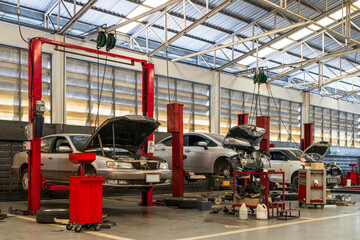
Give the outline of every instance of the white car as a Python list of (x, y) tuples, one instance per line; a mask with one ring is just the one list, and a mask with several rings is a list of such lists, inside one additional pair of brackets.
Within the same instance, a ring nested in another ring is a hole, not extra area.
[[(249, 124), (237, 126), (230, 129), (226, 136), (217, 134), (207, 133), (185, 133), (183, 140), (184, 147), (183, 151), (186, 158), (184, 161), (184, 170), (188, 172), (192, 172), (196, 174), (213, 174), (227, 177), (231, 176), (233, 171), (243, 169), (260, 171), (264, 168), (268, 168), (270, 156), (265, 154), (263, 151), (254, 146), (258, 144), (266, 133), (266, 130)], [(156, 144), (154, 156), (164, 159), (168, 164), (170, 169), (172, 169), (172, 137), (167, 137)]]
[[(322, 161), (324, 157), (328, 152), (331, 145), (327, 142), (317, 142), (308, 147), (304, 152), (300, 149), (292, 148), (276, 147), (270, 148), (271, 160), (271, 167), (277, 171), (281, 169), (285, 174), (285, 184), (290, 184), (296, 191), (298, 188), (298, 170), (303, 168), (302, 165), (306, 162), (318, 162)], [(341, 169), (335, 165), (326, 163), (325, 168), (327, 171), (327, 186), (333, 186), (339, 184), (342, 173)], [(271, 181), (281, 183), (282, 179), (278, 176), (271, 176)], [(302, 158), (304, 162), (301, 161)]]

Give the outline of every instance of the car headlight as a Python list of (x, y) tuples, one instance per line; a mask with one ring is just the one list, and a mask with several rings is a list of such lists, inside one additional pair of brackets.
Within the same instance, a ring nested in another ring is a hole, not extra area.
[(168, 163), (164, 162), (160, 163), (160, 164), (159, 168), (162, 169), (168, 169), (169, 167), (168, 168)]
[(133, 169), (133, 167), (131, 163), (122, 162), (108, 161), (106, 164), (108, 168), (124, 169)]

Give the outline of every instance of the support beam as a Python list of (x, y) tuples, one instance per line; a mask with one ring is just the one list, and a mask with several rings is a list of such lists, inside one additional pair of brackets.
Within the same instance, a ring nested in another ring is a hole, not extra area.
[(192, 23), (192, 24), (181, 31), (166, 42), (162, 44), (151, 52), (149, 55), (150, 57), (153, 56), (161, 50), (169, 45), (193, 29), (197, 26), (205, 21), (211, 17), (222, 9), (226, 7), (231, 4), (235, 0), (225, 0), (224, 2), (215, 8), (210, 12), (206, 14), (199, 19), (195, 22)]
[[(113, 25), (106, 29), (104, 29), (108, 32), (110, 32), (114, 31), (119, 28), (129, 24), (138, 20), (142, 18), (152, 14), (158, 11), (160, 11), (171, 5), (176, 4), (182, 0), (171, 0), (157, 7), (150, 9), (150, 10), (138, 15), (138, 16), (132, 18), (118, 24)], [(92, 33), (86, 36), (84, 40), (85, 41), (87, 41), (94, 38), (97, 34), (97, 31), (96, 33)]]
[(49, 27), (49, 20), (50, 16), (52, 13), (56, 8), (58, 5), (60, 8), (60, 0), (53, 0), (52, 4), (50, 5), (44, 14), (44, 27), (47, 28)]
[[(259, 51), (265, 48), (266, 47), (268, 47), (273, 44), (297, 32), (302, 29), (304, 28), (302, 27), (298, 27), (291, 31), (272, 40), (265, 44), (264, 44), (259, 47)], [(253, 50), (248, 52), (248, 53), (241, 56), (221, 66), (222, 67), (217, 68), (217, 70), (222, 70), (243, 59), (247, 57), (256, 53), (256, 49)], [(317, 21), (343, 8), (342, 7), (340, 4), (339, 6), (335, 7), (332, 9), (320, 15), (312, 20), (313, 21)]]
[[(310, 91), (314, 90), (319, 87), (323, 87), (330, 84), (338, 81), (345, 78), (356, 77), (360, 75), (360, 71), (355, 71), (357, 72), (353, 73), (332, 78), (327, 79), (323, 80), (321, 86), (318, 86), (309, 88), (309, 92)], [(309, 82), (309, 84), (314, 84), (314, 82)], [(317, 81), (316, 82), (317, 84)]]
[(243, 39), (230, 43), (219, 46), (205, 50), (185, 56), (177, 58), (171, 61), (174, 62), (179, 61), (185, 59), (199, 55), (218, 50), (224, 48), (236, 45), (242, 43), (254, 40), (256, 40), (263, 37), (278, 33), (279, 32), (285, 31), (290, 29), (308, 24), (308, 22), (301, 22), (297, 23), (280, 28), (268, 31), (268, 32), (263, 33), (247, 38)]
[(63, 34), (75, 23), (97, 2), (97, 0), (89, 0), (84, 7), (77, 12), (65, 25), (59, 32), (59, 34)]

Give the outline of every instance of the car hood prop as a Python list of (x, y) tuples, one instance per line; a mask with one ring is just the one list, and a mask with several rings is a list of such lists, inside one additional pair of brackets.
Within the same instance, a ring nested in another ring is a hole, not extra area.
[(264, 136), (267, 132), (264, 128), (256, 127), (255, 125), (247, 124), (243, 124), (241, 125), (235, 126), (230, 129), (224, 139), (224, 142), (229, 137), (248, 142), (253, 146), (258, 145)]
[(105, 147), (113, 148), (114, 146), (117, 148), (122, 148), (134, 153), (136, 153), (142, 146), (146, 140), (161, 124), (152, 118), (146, 116), (136, 115), (125, 115), (125, 116), (109, 118), (98, 127), (92, 135), (84, 146), (82, 152), (90, 149), (99, 148), (103, 149)]

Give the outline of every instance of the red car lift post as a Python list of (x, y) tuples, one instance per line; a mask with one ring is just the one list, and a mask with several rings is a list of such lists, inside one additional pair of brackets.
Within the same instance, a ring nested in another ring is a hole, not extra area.
[(248, 124), (248, 118), (249, 114), (247, 113), (240, 113), (242, 114), (237, 114), (238, 116), (238, 125), (244, 124)]
[(167, 131), (172, 133), (172, 173), (173, 193), (173, 197), (184, 197), (183, 182), (184, 175), (183, 164), (184, 159), (183, 152), (183, 105), (177, 103), (167, 104)]
[[(143, 114), (150, 117), (153, 117), (154, 89), (154, 65), (144, 60), (102, 51), (85, 47), (51, 40), (43, 38), (34, 38), (29, 41), (28, 75), (29, 77), (28, 91), (29, 103), (29, 123), (34, 125), (35, 123), (34, 109), (36, 109), (36, 101), (40, 101), (42, 97), (42, 45), (47, 44), (54, 45), (56, 51), (60, 47), (75, 49), (92, 53), (130, 60), (132, 66), (137, 62), (142, 63), (143, 73)], [(28, 211), (36, 213), (40, 208), (40, 194), (42, 177), (41, 176), (41, 137), (34, 137), (34, 128), (33, 126), (32, 138), (30, 146), (30, 150), (28, 160), (29, 176), (28, 199)], [(152, 196), (152, 191), (150, 191), (146, 194)], [(146, 149), (145, 154), (150, 155), (148, 154)], [(152, 140), (152, 136), (148, 138)], [(147, 146), (147, 141), (144, 146)]]
[(259, 127), (264, 128), (266, 131), (267, 132), (263, 138), (260, 143), (260, 148), (262, 148), (265, 152), (270, 153), (270, 117), (268, 116), (258, 116), (256, 119), (256, 126)]
[(302, 139), (300, 148), (304, 151), (306, 148), (313, 144), (313, 123), (304, 123), (304, 138)]

